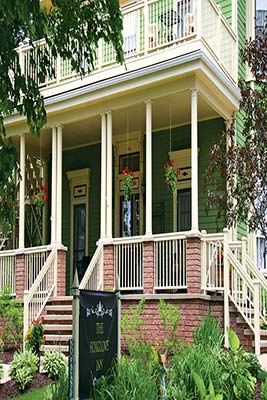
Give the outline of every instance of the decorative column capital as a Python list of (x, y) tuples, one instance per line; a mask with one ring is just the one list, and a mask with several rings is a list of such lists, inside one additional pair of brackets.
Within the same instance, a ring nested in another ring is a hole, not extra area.
[(195, 88), (191, 88), (190, 91), (191, 91), (191, 95), (193, 96), (197, 96), (197, 95), (199, 91), (199, 89)]

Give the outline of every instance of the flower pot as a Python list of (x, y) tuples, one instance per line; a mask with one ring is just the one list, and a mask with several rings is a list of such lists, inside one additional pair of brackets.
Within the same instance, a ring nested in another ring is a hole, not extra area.
[(122, 225), (123, 223), (122, 229), (123, 227), (122, 231), (123, 237), (127, 237), (131, 236), (131, 201), (123, 201), (122, 204)]

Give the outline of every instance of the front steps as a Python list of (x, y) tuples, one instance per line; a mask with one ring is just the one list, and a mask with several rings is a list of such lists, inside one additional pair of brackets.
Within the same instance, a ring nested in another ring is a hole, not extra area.
[(60, 351), (67, 355), (69, 350), (68, 346), (68, 342), (72, 337), (72, 296), (61, 296), (59, 297), (51, 298), (45, 307), (44, 322), (43, 327), (44, 325), (45, 344), (41, 348), (41, 352), (52, 351)]

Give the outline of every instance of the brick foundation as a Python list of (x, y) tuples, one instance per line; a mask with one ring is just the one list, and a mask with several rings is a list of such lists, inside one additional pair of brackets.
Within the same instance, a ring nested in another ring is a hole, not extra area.
[(59, 250), (57, 256), (57, 295), (60, 296), (65, 296), (66, 294), (66, 251), (64, 250)]
[(148, 242), (144, 242), (143, 245), (143, 289), (144, 293), (153, 293), (154, 289), (154, 242), (150, 241)]
[(16, 257), (16, 297), (23, 297), (23, 295), (25, 288), (25, 255), (23, 254), (17, 254)]
[(186, 262), (187, 284), (187, 293), (201, 293), (201, 243), (200, 238), (196, 237), (191, 237), (193, 238), (188, 237), (186, 244)]
[(115, 286), (114, 265), (114, 246), (112, 245), (105, 245), (104, 248), (104, 258), (103, 256), (104, 262), (104, 271), (103, 276), (104, 274), (103, 281), (103, 290), (107, 290), (108, 291), (112, 289), (113, 290)]

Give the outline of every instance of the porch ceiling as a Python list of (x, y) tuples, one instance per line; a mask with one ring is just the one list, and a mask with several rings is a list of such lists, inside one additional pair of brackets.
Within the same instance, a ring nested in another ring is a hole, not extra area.
[[(191, 91), (186, 91), (166, 96), (153, 100), (153, 131), (167, 129), (171, 126), (177, 126), (191, 123)], [(63, 132), (63, 149), (67, 149), (82, 146), (100, 141), (101, 131), (101, 119), (99, 115), (76, 122), (64, 125)], [(134, 132), (145, 132), (145, 103), (139, 103), (130, 107), (118, 109), (112, 112), (113, 124), (113, 136), (126, 134), (127, 130), (127, 119), (129, 133)], [(40, 138), (26, 135), (26, 152), (38, 155), (42, 152), (42, 156), (47, 157), (51, 152), (51, 128), (46, 128), (42, 130)], [(205, 120), (219, 117), (219, 115), (205, 100), (199, 92), (198, 101), (198, 120)], [(15, 140), (18, 145), (19, 141), (18, 136)]]

